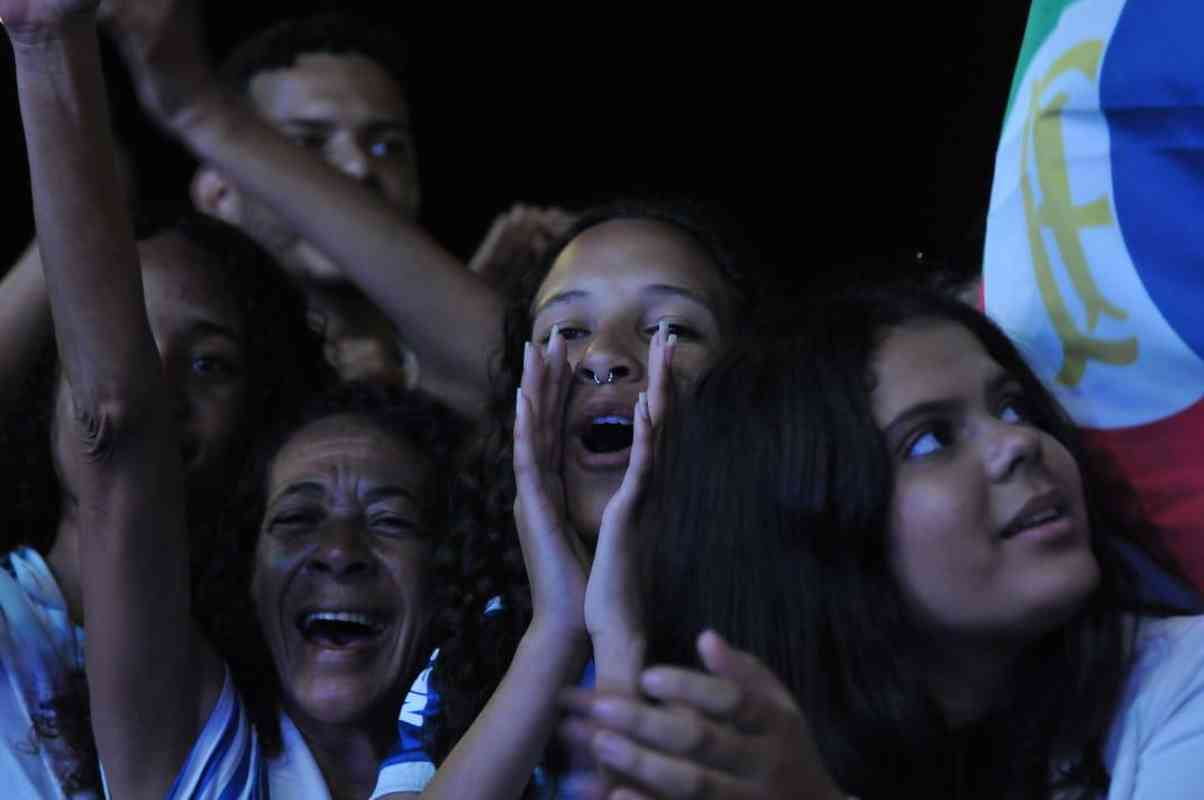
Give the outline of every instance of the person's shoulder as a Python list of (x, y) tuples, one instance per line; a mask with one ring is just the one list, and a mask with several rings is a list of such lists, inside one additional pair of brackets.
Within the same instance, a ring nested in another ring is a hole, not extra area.
[(1143, 618), (1139, 620), (1128, 690), (1129, 705), (1143, 708), (1147, 718), (1156, 718), (1181, 711), (1186, 703), (1199, 707), (1198, 711), (1204, 715), (1204, 615), (1192, 615), (1161, 618)]
[(1204, 660), (1204, 631), (1204, 615), (1183, 615), (1158, 618), (1146, 617), (1136, 620), (1138, 626), (1136, 642), (1136, 658), (1138, 662), (1159, 662), (1194, 657)]

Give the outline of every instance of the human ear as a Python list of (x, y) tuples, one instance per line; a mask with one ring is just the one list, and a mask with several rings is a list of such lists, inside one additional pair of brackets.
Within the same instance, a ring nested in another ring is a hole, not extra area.
[(236, 226), (241, 222), (243, 207), (241, 194), (237, 187), (220, 172), (210, 166), (201, 166), (194, 175), (190, 185), (190, 194), (194, 207), (199, 211)]

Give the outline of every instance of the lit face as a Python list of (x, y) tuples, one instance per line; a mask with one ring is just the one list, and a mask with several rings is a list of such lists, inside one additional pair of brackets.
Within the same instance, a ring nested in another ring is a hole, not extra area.
[(667, 321), (678, 338), (671, 368), (677, 382), (693, 381), (716, 360), (725, 336), (728, 291), (707, 252), (685, 233), (665, 223), (643, 220), (615, 220), (587, 229), (561, 252), (533, 302), (533, 343), (545, 344), (554, 325), (567, 341), (567, 355), (576, 372), (566, 411), (564, 477), (570, 521), (588, 543), (595, 542), (604, 506), (620, 485), (630, 454), (633, 409), (639, 393), (647, 388), (647, 359), (650, 340), (661, 321)]
[(413, 447), (385, 433), (364, 418), (338, 414), (313, 423), (292, 436), (272, 462), (268, 477), (267, 504), (257, 548), (252, 597), (283, 687), (285, 704), (293, 718), (337, 724), (362, 721), (383, 713), (395, 717), (402, 679), (421, 656), (417, 645), (431, 612), (425, 578), (433, 544), (420, 515), (420, 498), (429, 477), (429, 464)]
[[(243, 318), (233, 298), (214, 279), (208, 256), (170, 231), (138, 244), (147, 313), (176, 415), (180, 447), (190, 496), (199, 501), (228, 486), (232, 452), (245, 411), (247, 389), (246, 380)], [(70, 427), (61, 423), (55, 425), (56, 455), (67, 452)], [(68, 415), (68, 393), (58, 391), (56, 413), (61, 421)], [(65, 480), (71, 484), (71, 466), (60, 456), (55, 456)]]
[[(417, 215), (420, 199), (415, 153), (408, 106), (398, 83), (377, 63), (361, 55), (313, 53), (300, 55), (291, 67), (262, 72), (251, 80), (247, 93), (256, 111), (270, 124), (299, 145), (312, 150), (337, 169), (372, 188), (403, 217), (413, 219)], [(301, 242), (273, 212), (244, 195), (244, 225), (287, 264), (298, 265), (309, 276), (337, 276), (339, 271), (307, 243)]]
[(883, 430), (896, 475), (891, 510), (889, 559), (911, 614), (940, 641), (963, 645), (1027, 642), (1065, 621), (1082, 603), (1098, 582), (1098, 566), (1089, 546), (1089, 532), (1079, 468), (1065, 446), (1030, 422), (1021, 386), (998, 365), (969, 331), (954, 323), (936, 321), (910, 323), (888, 332), (872, 365), (874, 383), (871, 397), (876, 423)]

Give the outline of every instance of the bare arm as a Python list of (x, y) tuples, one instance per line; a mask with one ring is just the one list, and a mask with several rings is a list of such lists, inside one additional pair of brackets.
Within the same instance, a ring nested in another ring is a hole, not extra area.
[(81, 527), (80, 556), (88, 638), (87, 666), (94, 731), (112, 794), (122, 797), (162, 797), (181, 766), (202, 721), (201, 683), (217, 673), (215, 662), (187, 625), (188, 573), (182, 514), (181, 470), (168, 398), (144, 308), (137, 254), (123, 204), (110, 202), (119, 190), (102, 84), (92, 5), (88, 0), (0, 0), (0, 10), (13, 43), (21, 109), (28, 149), (40, 248), (65, 383), (58, 406), (67, 430), (60, 458), (75, 502), (64, 511)]
[(389, 316), (405, 345), (414, 352), (421, 366), (420, 387), (434, 386), (451, 406), (474, 417), (479, 416), (489, 392), (489, 363), (501, 335), (502, 304), (497, 293), (419, 227), (403, 219), (370, 189), (334, 169), (314, 154), (297, 147), (264, 122), (237, 97), (222, 89), (207, 64), (195, 31), (196, 8), (186, 0), (108, 0), (110, 23), (146, 107), (199, 159), (231, 178), (245, 191), (276, 211), (295, 231), (337, 262), (349, 279)]

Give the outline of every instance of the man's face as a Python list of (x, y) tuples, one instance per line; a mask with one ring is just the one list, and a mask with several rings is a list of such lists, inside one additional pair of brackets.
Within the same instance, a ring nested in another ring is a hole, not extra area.
[[(260, 72), (249, 83), (248, 96), (257, 113), (291, 140), (320, 154), (326, 162), (374, 190), (405, 218), (413, 219), (418, 213), (420, 194), (409, 112), (401, 86), (378, 63), (358, 54), (309, 53), (300, 55), (291, 67)], [(276, 214), (250, 197), (243, 197), (243, 227), (276, 254), (287, 265), (312, 279), (336, 278), (340, 271), (309, 244), (300, 240)]]

